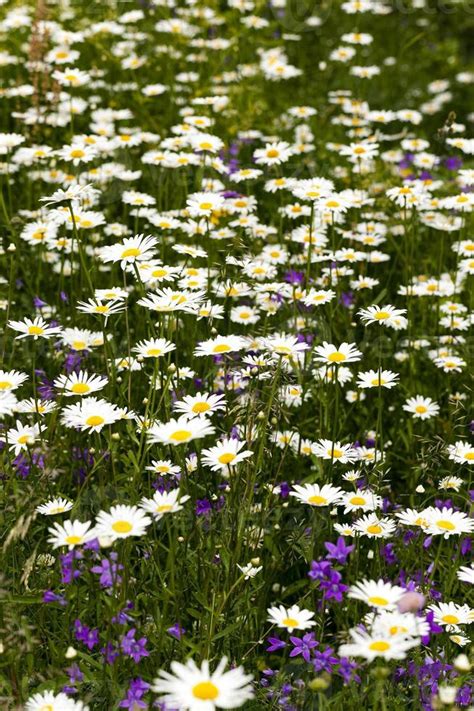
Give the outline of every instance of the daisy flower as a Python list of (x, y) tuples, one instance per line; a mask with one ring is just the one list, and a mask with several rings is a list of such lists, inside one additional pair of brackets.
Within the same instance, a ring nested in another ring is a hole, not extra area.
[(446, 355), (434, 359), (434, 364), (446, 373), (455, 372), (462, 372), (462, 370), (466, 365), (466, 361), (459, 357), (452, 355)]
[(307, 306), (316, 306), (323, 305), (330, 302), (335, 298), (336, 294), (333, 290), (316, 290), (311, 288), (302, 299), (303, 303)]
[(314, 446), (313, 452), (315, 456), (328, 460), (334, 460), (343, 463), (354, 462), (357, 458), (357, 452), (350, 444), (342, 445), (339, 441), (333, 442), (327, 439), (320, 439)]
[(88, 302), (78, 301), (78, 310), (84, 313), (95, 314), (105, 317), (106, 321), (110, 315), (120, 313), (125, 310), (126, 307), (122, 300), (108, 300), (104, 304), (102, 300), (96, 299), (88, 299)]
[(24, 711), (89, 711), (89, 707), (85, 705), (80, 701), (75, 700), (61, 692), (57, 694), (50, 691), (45, 691), (32, 695), (27, 701), (24, 707)]
[(461, 464), (474, 464), (474, 447), (468, 443), (462, 440), (458, 440), (454, 445), (448, 445), (448, 451), (449, 459)]
[(27, 450), (29, 446), (33, 445), (40, 436), (40, 433), (47, 428), (46, 427), (37, 423), (30, 425), (24, 425), (17, 419), (15, 428), (11, 427), (4, 433), (0, 433), (0, 441), (4, 441), (9, 445), (9, 449), (14, 451), (14, 455), (18, 455), (22, 451)]
[(283, 357), (287, 359), (292, 359), (300, 355), (309, 348), (308, 344), (298, 341), (297, 337), (286, 335), (280, 335), (276, 334), (268, 337), (264, 341), (264, 347), (275, 357)]
[(214, 412), (225, 410), (225, 397), (222, 395), (211, 394), (203, 392), (196, 395), (195, 396), (187, 395), (181, 400), (177, 401), (173, 404), (173, 408), (178, 412), (192, 417), (210, 414)]
[(470, 518), (466, 513), (446, 507), (439, 509), (431, 507), (423, 512), (428, 524), (426, 532), (430, 535), (441, 535), (445, 538), (455, 535), (460, 535), (464, 533), (469, 533), (474, 531), (474, 519)]
[(362, 517), (354, 522), (354, 528), (355, 532), (370, 538), (388, 538), (394, 534), (396, 526), (395, 522), (390, 519), (386, 518), (379, 519), (376, 514), (372, 513)]
[(36, 507), (36, 511), (41, 514), (50, 516), (60, 514), (69, 511), (73, 506), (73, 502), (67, 500), (63, 498), (57, 497), (46, 502)]
[(152, 259), (155, 252), (155, 248), (158, 243), (158, 239), (152, 236), (145, 236), (140, 234), (133, 237), (124, 239), (122, 242), (109, 246), (103, 247), (100, 253), (100, 257), (103, 262), (120, 262), (123, 269), (139, 261), (146, 261)]
[(185, 444), (195, 439), (202, 438), (209, 434), (213, 434), (215, 430), (214, 426), (207, 421), (204, 417), (199, 417), (190, 419), (186, 416), (182, 416), (177, 419), (172, 419), (166, 423), (158, 423), (151, 426), (148, 432), (148, 438), (151, 443), (159, 443), (175, 445)]
[(176, 346), (172, 343), (163, 338), (152, 338), (154, 339), (145, 340), (138, 343), (133, 349), (133, 351), (143, 358), (157, 358), (175, 350)]
[(204, 465), (215, 471), (223, 470), (227, 471), (229, 467), (235, 466), (246, 458), (252, 456), (253, 452), (249, 450), (243, 450), (245, 443), (233, 438), (225, 438), (213, 447), (202, 450), (202, 461)]
[(469, 566), (461, 566), (457, 572), (457, 576), (460, 581), (466, 582), (474, 586), (474, 563)]
[(178, 708), (183, 711), (213, 711), (217, 708), (231, 709), (239, 707), (254, 696), (253, 690), (250, 683), (253, 677), (244, 673), (243, 667), (235, 667), (226, 672), (224, 670), (227, 664), (227, 658), (223, 657), (214, 672), (210, 671), (209, 662), (204, 660), (199, 668), (194, 661), (190, 659), (184, 664), (174, 661), (170, 664), (173, 674), (161, 670), (159, 675), (153, 682), (152, 688), (154, 692), (160, 694), (160, 699), (171, 708)]
[(434, 621), (438, 624), (446, 628), (447, 631), (454, 632), (459, 632), (459, 625), (470, 624), (474, 621), (474, 610), (466, 604), (460, 605), (452, 601), (446, 603), (442, 602), (430, 605), (429, 609), (433, 611), (434, 615)]
[(420, 512), (416, 510), (412, 509), (408, 509), (394, 513), (396, 516), (403, 525), (420, 527), (424, 529), (428, 528), (428, 520), (426, 516), (424, 511)]
[(0, 417), (11, 416), (16, 409), (18, 404), (17, 399), (13, 392), (9, 391), (2, 392), (0, 391)]
[(361, 601), (370, 606), (379, 610), (395, 610), (398, 602), (405, 593), (405, 590), (399, 586), (388, 583), (380, 579), (378, 581), (366, 579), (351, 586), (348, 593), (348, 597)]
[(439, 413), (439, 405), (430, 398), (426, 398), (420, 395), (408, 399), (402, 409), (412, 414), (414, 418), (425, 420), (438, 415)]
[(53, 527), (48, 529), (51, 536), (48, 541), (55, 548), (66, 546), (71, 550), (76, 546), (80, 546), (86, 543), (96, 537), (94, 530), (91, 527), (91, 521), (81, 522), (77, 520), (66, 520), (63, 524), (55, 523)]
[(446, 476), (441, 479), (438, 485), (439, 489), (444, 490), (450, 490), (459, 491), (462, 486), (463, 486), (464, 482), (462, 478), (454, 476)]
[(390, 389), (397, 385), (398, 374), (388, 370), (382, 370), (381, 372), (373, 370), (362, 372), (359, 373), (357, 383), (358, 387), (364, 389), (378, 387), (382, 387)]
[(375, 613), (369, 613), (364, 618), (364, 622), (374, 634), (380, 633), (385, 636), (394, 637), (421, 637), (427, 635), (430, 629), (429, 623), (425, 619), (418, 617), (413, 612), (385, 611), (383, 609)]
[(73, 405), (67, 406), (62, 413), (62, 421), (66, 427), (81, 429), (81, 431), (100, 432), (104, 426), (112, 424), (121, 418), (120, 413), (116, 405), (110, 403), (105, 400), (96, 398), (93, 396), (85, 399)]
[(287, 609), (282, 605), (269, 607), (267, 611), (269, 614), (268, 620), (279, 627), (287, 629), (291, 634), (295, 629), (304, 630), (313, 627), (316, 623), (312, 619), (315, 613), (306, 609), (302, 609), (296, 604)]
[(321, 486), (318, 484), (307, 484), (303, 486), (299, 485), (294, 485), (290, 495), (295, 497), (303, 503), (318, 507), (328, 506), (339, 501), (342, 491), (339, 487), (335, 487), (329, 484)]
[(16, 339), (21, 339), (32, 336), (34, 340), (41, 338), (48, 339), (61, 333), (62, 329), (57, 326), (50, 326), (42, 317), (38, 316), (33, 320), (26, 318), (22, 321), (9, 321), (8, 326), (14, 330), (20, 332), (21, 335), (17, 336)]
[(404, 659), (408, 650), (420, 644), (419, 638), (405, 638), (397, 636), (385, 635), (371, 633), (357, 629), (351, 629), (350, 634), (352, 642), (344, 644), (339, 647), (338, 654), (343, 657), (362, 657), (370, 661), (379, 658), (388, 660), (395, 659)]
[(258, 164), (270, 166), (275, 165), (279, 165), (287, 161), (292, 156), (292, 150), (289, 143), (280, 140), (279, 142), (267, 143), (264, 148), (255, 150), (253, 155), (256, 163)]
[(219, 211), (224, 205), (224, 199), (220, 194), (209, 192), (200, 192), (189, 195), (187, 199), (187, 208), (190, 214), (194, 217), (210, 217), (215, 212)]
[(107, 384), (108, 380), (105, 376), (93, 375), (89, 375), (87, 371), (80, 370), (79, 373), (73, 372), (68, 375), (61, 374), (53, 383), (56, 389), (64, 391), (65, 397), (80, 396), (87, 396), (94, 392), (102, 390)]
[(320, 362), (339, 365), (341, 363), (356, 362), (362, 359), (362, 353), (356, 348), (356, 344), (350, 344), (345, 342), (338, 346), (324, 341), (322, 346), (319, 346), (314, 349), (314, 359)]
[(200, 342), (193, 353), (197, 356), (215, 355), (216, 356), (234, 352), (241, 350), (245, 347), (246, 343), (244, 339), (238, 336), (228, 335), (230, 336), (218, 336), (215, 338)]
[(179, 474), (180, 470), (179, 466), (175, 465), (174, 466), (170, 460), (152, 460), (151, 465), (146, 466), (146, 470), (151, 471), (157, 474), (162, 475), (170, 475)]
[(109, 512), (102, 511), (97, 515), (94, 530), (95, 537), (99, 538), (109, 538), (115, 540), (132, 536), (141, 536), (145, 534), (147, 528), (152, 522), (150, 518), (143, 513), (137, 506), (122, 505), (112, 506)]
[(40, 416), (43, 416), (53, 411), (57, 408), (57, 404), (51, 400), (36, 400), (32, 398), (27, 398), (16, 403), (16, 411), (20, 413), (32, 414), (36, 414)]
[(373, 511), (382, 507), (382, 498), (368, 489), (363, 490), (358, 488), (355, 492), (343, 494), (340, 504), (344, 506), (344, 513), (361, 510), (364, 511)]
[(27, 374), (14, 370), (10, 371), (0, 370), (0, 393), (3, 393), (7, 391), (13, 391), (20, 387), (28, 378)]
[(366, 325), (373, 323), (378, 323), (382, 325), (393, 327), (397, 325), (396, 320), (404, 316), (406, 309), (397, 309), (390, 305), (381, 306), (375, 305), (359, 310), (358, 314)]
[(180, 497), (180, 493), (179, 489), (173, 489), (175, 490), (161, 492), (156, 491), (152, 499), (143, 497), (139, 506), (147, 513), (152, 514), (155, 519), (157, 520), (167, 513), (174, 513), (181, 510), (184, 504), (190, 497), (186, 495)]

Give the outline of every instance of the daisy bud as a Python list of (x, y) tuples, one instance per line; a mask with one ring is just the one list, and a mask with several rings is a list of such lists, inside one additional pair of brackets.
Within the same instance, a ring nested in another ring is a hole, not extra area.
[(278, 424), (278, 419), (276, 417), (272, 417), (271, 420), (271, 424), (275, 426)]
[[(258, 566), (260, 563), (260, 558), (258, 557), (254, 558), (252, 558), (250, 562), (251, 562), (253, 566)], [(462, 656), (464, 655), (459, 655)]]
[(467, 655), (463, 654), (459, 654), (454, 660), (453, 664), (457, 670), (463, 672), (467, 672), (471, 670), (471, 665)]
[(425, 596), (420, 593), (416, 592), (406, 592), (400, 599), (397, 604), (398, 610), (403, 613), (410, 612), (414, 612), (419, 610), (423, 608), (425, 604)]
[(112, 439), (115, 441), (119, 441), (120, 439), (120, 434), (117, 432), (116, 432), (112, 434)]
[(66, 651), (65, 654), (65, 658), (68, 659), (72, 659), (76, 657), (77, 655), (77, 651), (74, 647), (70, 646), (69, 646)]
[(308, 684), (309, 688), (314, 691), (323, 691), (327, 690), (329, 686), (329, 682), (327, 678), (320, 676), (322, 677), (317, 677), (311, 680)]
[(177, 539), (177, 541), (181, 543), (185, 541), (183, 540), (185, 540), (183, 536), (179, 536)]
[(90, 448), (89, 449), (90, 454), (95, 454), (96, 451), (95, 448), (92, 447)]
[(148, 398), (143, 398), (142, 403), (143, 405), (147, 405), (149, 401)]
[(374, 558), (374, 552), (373, 550), (369, 550), (367, 554), (367, 558), (371, 560)]
[(390, 670), (388, 667), (380, 666), (382, 667), (377, 667), (371, 670), (371, 673), (374, 678), (379, 679), (386, 679), (390, 674)]
[(10, 243), (8, 246), (7, 251), (10, 252), (15, 252), (16, 250), (16, 245), (14, 243)]
[(420, 485), (416, 487), (416, 492), (419, 493), (423, 493), (425, 492), (425, 488), (421, 485)]
[(175, 364), (170, 364), (168, 367), (167, 371), (172, 374), (176, 372), (177, 369)]
[(266, 414), (262, 411), (259, 411), (257, 415), (257, 419), (262, 420), (264, 419), (265, 415)]
[(455, 702), (456, 696), (458, 689), (454, 686), (440, 686), (438, 691), (440, 702), (446, 705), (450, 705)]

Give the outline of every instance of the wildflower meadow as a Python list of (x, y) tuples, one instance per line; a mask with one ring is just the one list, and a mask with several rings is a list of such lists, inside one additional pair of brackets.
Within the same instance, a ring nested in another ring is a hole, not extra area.
[(0, 0), (0, 709), (4, 711), (212, 711), (219, 709), (302, 711), (426, 711), (474, 709), (474, 562), (474, 464), (472, 392), (474, 273), (474, 6), (471, 0)]

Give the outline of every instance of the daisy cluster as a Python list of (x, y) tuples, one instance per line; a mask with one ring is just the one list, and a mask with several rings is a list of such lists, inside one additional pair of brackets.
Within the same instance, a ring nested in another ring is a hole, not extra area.
[(471, 632), (474, 621), (472, 383), (474, 150), (471, 71), (465, 64), (463, 0), (446, 13), (413, 0), (405, 8), (384, 0), (350, 0), (296, 11), (290, 0), (162, 0), (91, 3), (0, 0), (0, 182), (0, 309), (3, 315), (0, 372), (0, 432), (2, 531), (0, 594), (0, 697), (8, 710), (43, 711), (271, 709), (406, 709), (473, 708)]

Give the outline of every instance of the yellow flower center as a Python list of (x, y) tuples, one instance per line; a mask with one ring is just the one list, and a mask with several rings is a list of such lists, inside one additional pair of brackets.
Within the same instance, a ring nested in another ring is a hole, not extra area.
[(299, 623), (295, 618), (286, 618), (282, 620), (282, 624), (285, 626), (289, 627), (294, 628), (298, 627)]
[(192, 435), (192, 432), (187, 430), (178, 430), (171, 434), (169, 438), (177, 442), (182, 442), (186, 441), (190, 439)]
[(384, 607), (388, 605), (389, 601), (385, 598), (377, 596), (373, 596), (368, 598), (368, 603), (377, 606)]
[(456, 616), (452, 614), (446, 614), (440, 619), (447, 624), (458, 624), (460, 619)]
[(93, 427), (98, 426), (104, 423), (105, 421), (106, 420), (102, 417), (97, 415), (92, 415), (87, 418), (86, 423), (89, 426)]
[(422, 414), (426, 413), (428, 409), (426, 406), (422, 405), (417, 405), (419, 406), (416, 406), (415, 410), (418, 414)]
[(447, 520), (440, 520), (436, 522), (437, 527), (443, 530), (451, 531), (455, 530), (455, 526), (451, 521)]
[(209, 142), (201, 142), (199, 145), (199, 146), (201, 150), (212, 150), (212, 144)]
[(112, 529), (117, 533), (128, 533), (133, 529), (133, 525), (128, 521), (122, 520), (121, 520), (114, 522), (112, 525)]
[(226, 453), (219, 456), (218, 459), (219, 462), (226, 465), (231, 463), (232, 462), (233, 462), (236, 457), (236, 455), (232, 453)]
[(25, 444), (31, 441), (31, 436), (27, 434), (23, 434), (25, 435), (21, 435), (18, 439), (18, 443), (21, 444)]
[(71, 535), (65, 538), (65, 540), (68, 545), (77, 545), (81, 543), (83, 539), (82, 540), (82, 536), (75, 535)]
[(373, 642), (369, 645), (369, 647), (372, 651), (383, 652), (384, 652), (390, 649), (390, 645), (388, 642), (381, 640)]
[(147, 350), (147, 355), (149, 356), (156, 357), (162, 355), (162, 350), (158, 348), (151, 348)]
[(308, 498), (308, 503), (318, 506), (320, 505), (324, 505), (327, 503), (327, 499), (325, 497), (318, 495), (313, 495)]
[(193, 405), (192, 410), (194, 413), (198, 414), (203, 413), (209, 410), (210, 409), (210, 405), (208, 403), (204, 402), (198, 402)]
[(167, 275), (167, 270), (161, 269), (157, 269), (152, 272), (152, 276), (155, 278), (159, 278)]
[[(58, 51), (55, 55), (56, 59), (64, 59), (68, 57), (68, 52), (62, 51)], [(46, 708), (50, 708), (49, 706)]]
[(343, 451), (339, 449), (333, 448), (335, 449), (328, 449), (327, 452), (328, 455), (334, 458), (339, 458), (343, 456)]
[(44, 331), (45, 330), (41, 327), (32, 325), (34, 326), (29, 326), (28, 331), (29, 334), (32, 335), (41, 335)]
[(76, 350), (83, 350), (85, 349), (87, 344), (86, 343), (85, 341), (73, 341), (71, 345)]
[(137, 247), (133, 247), (127, 249), (122, 252), (121, 258), (134, 257), (136, 257), (140, 255), (140, 249), (136, 248)]
[(379, 311), (378, 313), (374, 314), (374, 318), (378, 320), (383, 320), (389, 318), (390, 314), (389, 312), (385, 311)]
[(44, 240), (45, 236), (45, 231), (43, 230), (37, 230), (31, 235), (34, 240), (40, 241)]
[(338, 363), (343, 361), (346, 360), (347, 356), (343, 354), (343, 353), (339, 351), (335, 351), (328, 356), (328, 360), (332, 362)]
[(173, 508), (171, 504), (163, 504), (156, 507), (156, 512), (159, 513), (164, 513), (168, 512)]
[(200, 209), (204, 210), (208, 210), (212, 209), (212, 203), (208, 202), (204, 202), (199, 205)]
[(213, 350), (214, 353), (223, 353), (228, 351), (232, 349), (231, 348), (229, 344), (219, 344), (214, 347)]
[(464, 456), (465, 459), (469, 461), (473, 461), (474, 459), (474, 453), (472, 450), (471, 452), (467, 452)]
[(378, 524), (372, 524), (374, 525), (369, 525), (367, 528), (367, 532), (372, 534), (377, 535), (381, 533), (382, 531), (382, 527)]
[(98, 313), (106, 313), (109, 311), (109, 307), (105, 305), (99, 305), (95, 307), (95, 311)]
[(364, 497), (358, 496), (353, 496), (349, 501), (350, 504), (357, 506), (363, 506), (366, 504), (366, 500)]
[(336, 208), (340, 206), (339, 202), (335, 200), (330, 200), (326, 203), (326, 207), (331, 208)]
[(73, 151), (72, 149), (70, 156), (73, 158), (80, 158), (84, 157), (85, 153), (82, 149), (74, 149)]
[(0, 390), (3, 390), (7, 389), (11, 387), (11, 382), (7, 381), (0, 381)]
[(205, 701), (212, 701), (216, 699), (219, 695), (219, 689), (215, 684), (210, 681), (205, 681), (197, 684), (193, 686), (192, 691), (193, 696), (198, 699)]
[(83, 394), (89, 392), (91, 388), (88, 384), (84, 383), (75, 383), (71, 388), (71, 392), (78, 394)]
[(267, 151), (267, 157), (271, 158), (275, 158), (279, 156), (279, 151), (276, 149), (271, 149)]

